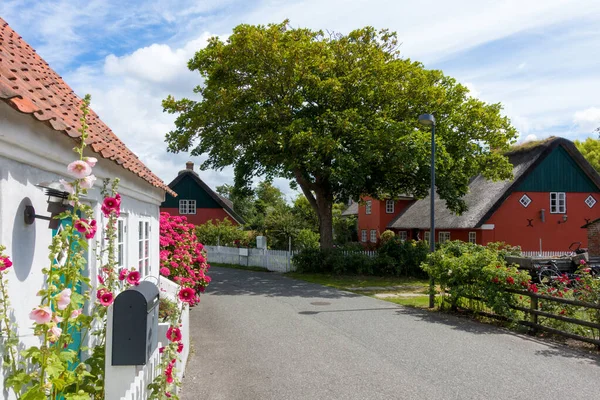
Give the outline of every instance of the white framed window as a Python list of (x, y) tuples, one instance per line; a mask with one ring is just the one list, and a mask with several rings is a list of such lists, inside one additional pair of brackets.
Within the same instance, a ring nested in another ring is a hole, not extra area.
[(372, 202), (373, 201), (369, 200), (367, 201), (366, 202), (365, 209), (365, 213), (367, 214), (371, 214), (372, 210)]
[(180, 215), (189, 214), (196, 214), (196, 200), (179, 200), (179, 213)]
[(566, 193), (562, 192), (550, 192), (550, 213), (562, 214), (566, 213)]
[(142, 276), (146, 276), (149, 274), (150, 266), (150, 222), (147, 220), (140, 220), (138, 226), (138, 247), (139, 253), (138, 262), (138, 270)]
[(407, 239), (407, 231), (399, 231), (398, 234), (400, 240), (402, 241), (406, 241)]
[(438, 240), (440, 244), (450, 240), (450, 232), (438, 232)]
[(592, 195), (590, 195), (586, 198), (585, 202), (588, 207), (591, 208), (595, 205), (597, 201), (596, 200)]
[(523, 194), (523, 195), (519, 200), (520, 204), (524, 207), (527, 208), (530, 204), (533, 201), (525, 194)]
[(117, 220), (116, 239), (116, 259), (118, 267), (122, 268), (126, 266), (126, 247), (125, 243), (126, 235), (126, 222), (124, 218), (120, 218)]
[(361, 241), (366, 243), (367, 241), (367, 230), (363, 230), (365, 229), (361, 230)]
[(476, 232), (469, 232), (468, 237), (469, 244), (470, 243), (476, 243)]
[(430, 233), (429, 231), (425, 231), (424, 234), (424, 238), (425, 242), (429, 243), (430, 241)]
[(391, 214), (395, 213), (394, 212), (395, 205), (395, 201), (393, 200), (386, 200), (386, 213)]
[(377, 230), (371, 230), (370, 233), (370, 242), (372, 243), (376, 243), (377, 241)]

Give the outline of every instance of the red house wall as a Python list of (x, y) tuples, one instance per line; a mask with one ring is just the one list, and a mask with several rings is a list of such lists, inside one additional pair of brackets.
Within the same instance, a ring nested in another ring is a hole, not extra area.
[[(187, 221), (195, 225), (201, 225), (205, 223), (209, 220), (213, 220), (214, 223), (216, 219), (222, 220), (226, 218), (230, 220), (235, 226), (239, 224), (232, 218), (227, 213), (224, 209), (220, 208), (197, 208), (196, 214), (186, 214), (180, 215), (187, 217)], [(161, 208), (160, 211), (168, 213), (175, 216), (180, 216), (178, 208)]]
[[(494, 231), (481, 231), (483, 235), (482, 245), (492, 241), (501, 241), (514, 245), (519, 245), (525, 251), (539, 251), (541, 238), (542, 242), (542, 251), (568, 251), (569, 245), (573, 242), (581, 242), (583, 247), (587, 247), (588, 243), (586, 230), (581, 228), (587, 222), (600, 218), (600, 195), (592, 194), (598, 202), (591, 209), (585, 204), (585, 200), (591, 193), (566, 192), (566, 214), (550, 214), (550, 196), (548, 192), (526, 192), (532, 201), (527, 208), (518, 203), (524, 192), (513, 192), (486, 223), (495, 225)], [(545, 223), (541, 219), (541, 209), (545, 210)], [(567, 221), (563, 222), (563, 215), (567, 215)], [(530, 227), (528, 219), (532, 219)]]
[(410, 200), (395, 200), (394, 213), (386, 213), (386, 201), (374, 199), (370, 197), (364, 197), (362, 202), (372, 201), (371, 214), (366, 214), (366, 203), (360, 204), (358, 211), (358, 237), (360, 242), (361, 240), (362, 230), (367, 230), (367, 243), (370, 243), (370, 231), (374, 229), (377, 231), (377, 238), (379, 238), (380, 234), (387, 229), (387, 225), (406, 207), (414, 201)]

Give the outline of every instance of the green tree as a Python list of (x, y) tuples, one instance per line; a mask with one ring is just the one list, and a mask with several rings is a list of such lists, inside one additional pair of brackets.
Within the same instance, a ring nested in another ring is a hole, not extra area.
[(503, 153), (517, 136), (507, 117), (501, 116), (501, 104), (487, 104), (470, 96), (467, 88), (437, 70), (425, 70), (422, 64), (400, 57), (396, 33), (367, 27), (344, 35), (292, 28), (285, 22), (266, 26), (238, 25), (225, 42), (217, 37), (211, 38), (207, 47), (197, 52), (188, 65), (190, 70), (199, 72), (205, 82), (194, 90), (202, 99), (198, 100), (166, 98), (163, 102), (164, 111), (177, 114), (176, 129), (167, 134), (168, 150), (174, 152), (191, 151), (192, 155), (207, 154), (202, 168), (234, 166), (236, 185), (242, 187), (256, 175), (277, 176), (294, 180), (318, 215), (321, 248), (333, 246), (332, 207), (336, 199), (359, 198), (362, 194), (378, 197), (385, 193), (410, 193), (418, 197), (427, 196), (430, 179), (430, 130), (418, 124), (419, 113), (433, 113), (436, 117), (437, 173), (437, 192), (451, 210), (460, 213), (467, 208), (462, 198), (468, 191), (469, 178), (481, 173), (489, 179), (505, 179), (511, 177), (511, 166)]
[(589, 137), (584, 141), (580, 141), (576, 140), (574, 143), (579, 151), (580, 151), (585, 158), (593, 167), (596, 171), (600, 172), (600, 140)]

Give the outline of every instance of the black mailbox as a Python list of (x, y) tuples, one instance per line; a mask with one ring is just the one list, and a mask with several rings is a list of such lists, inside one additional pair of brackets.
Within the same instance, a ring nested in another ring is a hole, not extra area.
[(120, 293), (115, 299), (113, 309), (112, 365), (145, 365), (156, 348), (158, 343), (157, 331), (158, 327), (159, 292), (156, 285), (147, 281), (143, 281), (138, 285), (130, 288)]

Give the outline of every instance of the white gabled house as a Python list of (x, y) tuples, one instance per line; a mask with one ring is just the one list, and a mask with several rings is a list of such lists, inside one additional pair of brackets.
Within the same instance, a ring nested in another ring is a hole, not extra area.
[[(78, 140), (81, 99), (72, 90), (25, 41), (0, 18), (0, 244), (4, 245), (14, 264), (9, 276), (10, 295), (14, 312), (13, 318), (20, 327), (18, 334), (26, 346), (37, 342), (30, 329), (29, 312), (40, 303), (36, 294), (43, 284), (42, 268), (49, 266), (48, 250), (54, 231), (49, 228), (49, 221), (37, 218), (31, 225), (25, 222), (25, 206), (33, 206), (37, 215), (48, 216), (48, 197), (38, 185), (68, 177), (66, 166), (78, 156), (72, 151)], [(166, 184), (149, 170), (92, 111), (89, 116), (89, 134), (87, 155), (99, 159), (93, 171), (98, 178), (95, 187), (89, 191), (86, 201), (94, 207), (96, 220), (101, 224), (102, 178), (120, 178), (118, 191), (122, 197), (119, 227), (119, 258), (123, 267), (137, 267), (142, 276), (159, 276), (159, 206), (164, 200), (166, 191), (173, 194)], [(96, 257), (92, 250), (103, 235), (100, 228), (90, 246), (87, 268), (93, 283), (97, 275)]]

